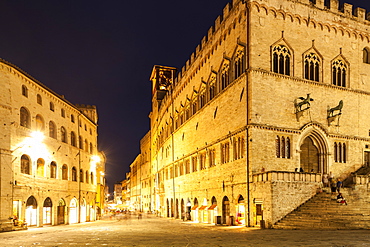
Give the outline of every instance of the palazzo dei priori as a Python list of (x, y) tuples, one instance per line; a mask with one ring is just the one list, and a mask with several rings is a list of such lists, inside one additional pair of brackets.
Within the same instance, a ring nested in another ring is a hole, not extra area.
[(363, 201), (368, 197), (368, 176), (355, 173), (369, 166), (370, 154), (370, 123), (367, 113), (370, 108), (370, 17), (363, 8), (355, 8), (350, 4), (340, 5), (338, 0), (234, 0), (227, 4), (182, 68), (158, 65), (154, 66), (150, 79), (152, 83), (152, 109), (150, 113), (150, 130), (140, 142), (141, 152), (131, 165), (130, 180), (131, 206), (138, 210), (154, 212), (164, 217), (185, 218), (196, 222), (225, 224), (230, 223), (251, 226), (263, 224), (270, 227), (322, 190), (322, 175), (331, 173), (348, 187), (361, 192)]

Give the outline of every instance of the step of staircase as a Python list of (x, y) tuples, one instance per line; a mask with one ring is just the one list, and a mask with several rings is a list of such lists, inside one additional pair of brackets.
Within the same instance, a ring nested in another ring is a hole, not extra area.
[(347, 201), (347, 206), (336, 202), (336, 194), (332, 195), (329, 191), (325, 191), (316, 195), (276, 223), (272, 228), (279, 229), (319, 229), (324, 230), (347, 229), (370, 229), (370, 208), (369, 203), (358, 199), (355, 195), (351, 196), (348, 189), (343, 189), (342, 193)]

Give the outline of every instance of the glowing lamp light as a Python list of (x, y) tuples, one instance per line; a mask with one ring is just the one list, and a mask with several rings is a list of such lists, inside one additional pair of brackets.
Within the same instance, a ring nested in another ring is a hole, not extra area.
[(44, 134), (42, 132), (38, 131), (35, 131), (31, 133), (31, 136), (34, 142), (41, 143), (44, 139)]
[(95, 155), (91, 157), (91, 161), (96, 163), (100, 162), (100, 157), (96, 155)]

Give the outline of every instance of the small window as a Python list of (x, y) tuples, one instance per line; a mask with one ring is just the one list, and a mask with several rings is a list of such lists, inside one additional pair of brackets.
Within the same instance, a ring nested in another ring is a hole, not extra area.
[(73, 114), (71, 114), (71, 122), (75, 123), (75, 118)]
[(90, 179), (90, 183), (93, 184), (94, 184), (94, 176), (93, 172), (91, 172)]
[(366, 46), (363, 50), (363, 62), (369, 64), (370, 64), (370, 49), (367, 47)]
[(86, 183), (89, 183), (89, 173), (87, 170), (85, 173)]
[(72, 181), (77, 181), (77, 172), (76, 167), (73, 167), (72, 170)]
[(43, 177), (44, 175), (44, 160), (40, 158), (40, 159), (37, 160), (37, 175)]
[(64, 119), (65, 117), (65, 111), (62, 107), (61, 111), (61, 115)]
[(29, 158), (27, 155), (22, 155), (21, 158), (21, 173), (27, 174), (30, 175), (31, 173), (30, 159)]
[(79, 136), (79, 148), (82, 149), (83, 149), (83, 140), (82, 136)]
[(55, 108), (54, 110), (54, 106), (53, 102), (50, 102), (50, 110), (54, 112)]
[(67, 143), (67, 134), (66, 130), (62, 125), (61, 130), (61, 141), (65, 143)]
[(37, 103), (41, 105), (42, 105), (42, 98), (40, 94), (37, 94)]
[(41, 115), (37, 115), (36, 118), (36, 130), (39, 131), (44, 131), (44, 121)]
[(93, 145), (94, 144), (90, 143), (90, 151), (89, 149), (91, 155), (92, 153), (93, 155)]
[(24, 85), (22, 85), (22, 95), (26, 97), (28, 97), (28, 88)]
[(68, 180), (68, 169), (67, 165), (64, 164), (62, 168), (62, 179), (64, 180)]
[(57, 137), (57, 135), (56, 126), (54, 122), (50, 121), (49, 124), (49, 136), (52, 138), (56, 139)]
[(51, 162), (50, 167), (50, 178), (56, 178), (57, 166), (58, 165), (54, 162)]
[(29, 128), (31, 127), (30, 120), (30, 116), (29, 112), (25, 107), (21, 107), (20, 112), (20, 125), (24, 127)]
[(84, 182), (84, 176), (83, 169), (80, 169), (80, 182)]
[(76, 136), (74, 132), (72, 130), (71, 135), (71, 145), (76, 147), (77, 145), (76, 140)]

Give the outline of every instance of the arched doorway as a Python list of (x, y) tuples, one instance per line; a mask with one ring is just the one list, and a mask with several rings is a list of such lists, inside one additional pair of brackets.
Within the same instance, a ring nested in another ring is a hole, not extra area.
[(236, 218), (235, 220), (238, 225), (245, 225), (245, 204), (244, 197), (241, 195), (239, 195), (238, 199), (238, 203), (236, 207)]
[(52, 206), (52, 202), (50, 198), (48, 197), (44, 200), (43, 209), (43, 224), (46, 225), (51, 224)]
[(224, 197), (222, 201), (222, 223), (225, 224), (227, 223), (227, 219), (230, 215), (230, 205), (229, 200), (227, 196), (224, 196)]
[(198, 218), (199, 213), (198, 208), (199, 210), (198, 204), (199, 206), (198, 199), (196, 198), (194, 198), (194, 203), (192, 209), (191, 207), (192, 219), (196, 222), (198, 222), (199, 219)]
[(77, 223), (78, 221), (78, 217), (77, 202), (76, 198), (73, 198), (70, 203), (69, 214), (69, 223), (72, 224)]
[(327, 146), (325, 141), (322, 136), (317, 132), (312, 132), (304, 138), (300, 145), (300, 168), (305, 172), (323, 173), (327, 173)]
[(37, 224), (37, 202), (34, 196), (30, 196), (27, 200), (26, 205), (26, 223), (30, 226), (36, 226)]
[[(208, 208), (210, 217), (210, 223), (222, 224), (221, 223), (220, 216), (218, 216), (217, 207), (217, 201), (216, 197), (213, 196), (211, 199), (211, 206)], [(217, 220), (216, 218), (217, 215)]]
[(57, 212), (57, 222), (58, 226), (60, 224), (64, 224), (65, 222), (65, 201), (62, 199), (60, 199), (58, 203)]

